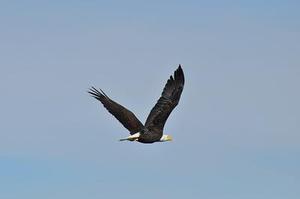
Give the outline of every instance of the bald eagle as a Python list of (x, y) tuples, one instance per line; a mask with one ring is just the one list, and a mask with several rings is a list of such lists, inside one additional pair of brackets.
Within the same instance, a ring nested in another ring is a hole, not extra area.
[(119, 140), (122, 141), (136, 141), (142, 143), (149, 143), (171, 141), (172, 137), (168, 135), (163, 134), (163, 130), (167, 119), (172, 111), (177, 105), (184, 87), (184, 74), (182, 69), (180, 65), (175, 71), (173, 76), (171, 75), (166, 84), (160, 97), (155, 105), (152, 109), (146, 120), (145, 125), (142, 124), (133, 113), (121, 105), (111, 99), (100, 89), (100, 91), (93, 87), (87, 92), (92, 95), (91, 96), (100, 101), (103, 105), (125, 128), (129, 130), (130, 136)]

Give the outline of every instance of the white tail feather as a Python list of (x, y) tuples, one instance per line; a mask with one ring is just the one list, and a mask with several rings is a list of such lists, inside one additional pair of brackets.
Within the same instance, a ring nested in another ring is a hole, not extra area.
[(125, 140), (130, 141), (134, 141), (138, 140), (138, 139), (140, 135), (140, 133), (136, 133), (134, 134), (129, 136), (125, 138), (120, 139), (119, 141), (127, 141)]

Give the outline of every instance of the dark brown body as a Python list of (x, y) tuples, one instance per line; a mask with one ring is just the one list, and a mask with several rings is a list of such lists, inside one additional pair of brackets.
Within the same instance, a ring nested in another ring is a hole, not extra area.
[(141, 132), (141, 134), (137, 141), (143, 143), (152, 143), (160, 141), (161, 138), (163, 134), (164, 133), (160, 130), (154, 129), (150, 130), (146, 129), (143, 129)]

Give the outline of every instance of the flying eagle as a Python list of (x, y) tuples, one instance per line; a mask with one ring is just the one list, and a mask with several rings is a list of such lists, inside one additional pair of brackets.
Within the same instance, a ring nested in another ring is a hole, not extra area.
[(131, 135), (123, 139), (120, 139), (120, 141), (137, 141), (143, 143), (152, 143), (157, 142), (172, 141), (172, 136), (163, 134), (163, 129), (167, 119), (172, 111), (177, 105), (184, 87), (184, 74), (180, 64), (173, 76), (171, 75), (167, 82), (159, 99), (155, 105), (152, 109), (144, 125), (141, 123), (133, 113), (121, 105), (111, 99), (100, 89), (100, 91), (93, 87), (87, 92), (101, 102), (106, 109), (126, 128), (128, 129)]

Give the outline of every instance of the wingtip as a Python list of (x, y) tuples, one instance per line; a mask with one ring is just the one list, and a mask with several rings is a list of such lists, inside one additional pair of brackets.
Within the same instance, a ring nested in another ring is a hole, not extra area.
[(179, 64), (178, 69), (179, 70), (183, 71), (181, 64)]
[(87, 91), (91, 96), (92, 97), (93, 97), (99, 100), (101, 96), (101, 94), (95, 87), (91, 86), (91, 88)]
[(91, 86), (87, 91), (87, 93), (91, 94), (93, 90), (93, 86)]
[(181, 66), (181, 64), (179, 64), (178, 68), (174, 73), (175, 80), (176, 79), (180, 79), (182, 83), (183, 85), (185, 80), (184, 79), (184, 74), (183, 70)]

